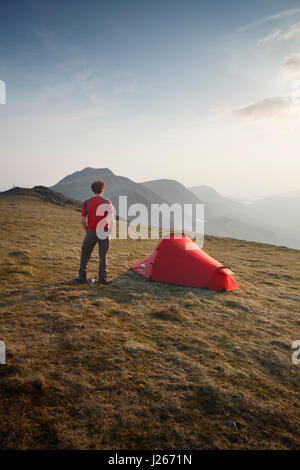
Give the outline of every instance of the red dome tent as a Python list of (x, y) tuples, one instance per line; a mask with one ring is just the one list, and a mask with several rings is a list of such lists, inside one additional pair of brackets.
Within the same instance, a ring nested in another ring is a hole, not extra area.
[(132, 268), (137, 273), (151, 280), (156, 281), (185, 286), (204, 288), (220, 291), (237, 289), (238, 285), (233, 276), (233, 272), (227, 267), (223, 265), (211, 257), (198, 247), (189, 237), (185, 236), (178, 238), (171, 234), (170, 238), (164, 238), (159, 244), (154, 251)]

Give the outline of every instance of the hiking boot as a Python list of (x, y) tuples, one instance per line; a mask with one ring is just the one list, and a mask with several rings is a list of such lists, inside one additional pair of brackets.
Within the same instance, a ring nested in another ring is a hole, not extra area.
[(78, 275), (78, 276), (75, 277), (74, 281), (77, 283), (86, 283), (87, 281), (86, 277), (82, 277)]
[(106, 279), (99, 279), (98, 282), (98, 284), (107, 285), (112, 283), (112, 280)]

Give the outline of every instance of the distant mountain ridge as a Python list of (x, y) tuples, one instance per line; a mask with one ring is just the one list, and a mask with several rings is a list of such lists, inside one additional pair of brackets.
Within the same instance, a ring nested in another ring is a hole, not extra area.
[(189, 188), (191, 192), (204, 202), (204, 204), (209, 205), (210, 209), (211, 209), (215, 216), (223, 216), (233, 217), (237, 216), (239, 217), (243, 217), (244, 211), (244, 205), (228, 198), (222, 196), (214, 189), (209, 186), (203, 185)]
[(80, 171), (77, 171), (67, 176), (60, 180), (57, 184), (64, 184), (70, 182), (74, 182), (82, 180), (82, 178), (90, 178), (88, 177), (94, 178), (95, 172), (95, 171), (100, 173), (102, 177), (114, 176), (114, 174), (110, 169), (106, 168), (102, 168), (98, 170), (94, 170), (96, 169), (89, 167), (87, 167)]
[(86, 168), (82, 170), (66, 176), (50, 189), (66, 194), (70, 197), (75, 197), (80, 200), (83, 201), (92, 196), (93, 194), (90, 187), (92, 182), (97, 179), (105, 179), (106, 186), (105, 191), (106, 197), (117, 203), (117, 197), (121, 194), (134, 197), (134, 202), (140, 202), (136, 199), (141, 199), (141, 202), (152, 200), (155, 203), (162, 203), (166, 201), (158, 195), (153, 193), (139, 184), (126, 177), (116, 175), (110, 170), (106, 168), (101, 168), (97, 169), (91, 168)]
[(274, 196), (255, 201), (251, 204), (251, 208), (259, 219), (275, 225), (283, 225), (293, 227), (297, 230), (300, 230), (300, 219), (299, 215), (300, 211), (300, 193), (294, 192), (281, 195)]
[[(193, 231), (197, 231), (196, 219), (199, 218), (203, 221), (203, 214), (197, 216), (196, 209), (197, 205), (203, 205), (203, 201), (194, 194), (178, 181), (171, 179), (161, 179), (157, 180), (153, 180), (140, 183), (153, 192), (160, 195), (167, 201), (170, 206), (176, 205), (180, 205), (184, 218), (185, 224), (189, 224)], [(213, 215), (210, 207), (206, 207), (206, 212), (204, 218), (211, 218)], [(187, 209), (187, 204), (190, 209)]]
[[(111, 200), (116, 209), (118, 216), (120, 212), (119, 203), (119, 195), (127, 196), (128, 207), (134, 204), (144, 204), (150, 213), (152, 204), (180, 204), (183, 208), (183, 204), (205, 204), (205, 233), (212, 235), (287, 246), (300, 249), (300, 223), (294, 220), (300, 208), (300, 198), (293, 194), (289, 197), (283, 195), (258, 201), (247, 205), (222, 196), (212, 188), (206, 185), (202, 185), (188, 188), (176, 180), (168, 179), (153, 180), (137, 183), (127, 177), (116, 175), (108, 168), (94, 168), (88, 167), (64, 177), (50, 189), (82, 202), (93, 195), (90, 188), (91, 183), (96, 179), (104, 179), (106, 183), (105, 196)], [(274, 207), (280, 201), (282, 214), (282, 224)], [(168, 226), (169, 222), (166, 218), (162, 222), (163, 226)], [(129, 215), (126, 220), (132, 220), (136, 215)], [(289, 205), (291, 200), (295, 202), (293, 206)]]
[[(117, 215), (123, 218), (121, 209), (119, 206), (119, 196), (127, 196), (127, 201), (128, 207), (134, 204), (142, 204), (147, 207), (149, 215), (151, 211), (151, 204), (159, 204), (168, 203), (162, 197), (140, 184), (135, 182), (128, 178), (121, 176), (115, 175), (112, 171), (107, 168), (101, 168), (97, 169), (88, 167), (67, 176), (50, 188), (53, 190), (59, 192), (73, 198), (83, 201), (93, 196), (90, 186), (93, 181), (97, 179), (104, 179), (106, 184), (105, 193), (105, 197), (110, 199), (116, 210)], [(136, 215), (129, 215), (126, 219), (132, 220)], [(168, 225), (167, 221), (163, 220), (164, 225)]]
[(177, 181), (172, 179), (160, 179), (158, 180), (152, 180), (140, 183), (144, 186), (157, 194), (160, 194), (169, 204), (178, 203), (183, 204), (194, 203), (201, 203), (203, 202), (188, 189), (184, 185)]

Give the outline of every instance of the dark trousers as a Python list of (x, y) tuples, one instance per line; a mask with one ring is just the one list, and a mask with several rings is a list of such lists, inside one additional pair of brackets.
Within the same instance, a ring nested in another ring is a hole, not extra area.
[(98, 242), (99, 252), (99, 267), (98, 272), (100, 280), (106, 279), (106, 255), (108, 251), (109, 247), (109, 239), (108, 237), (102, 240), (97, 237), (96, 231), (87, 231), (87, 232), (82, 245), (79, 275), (82, 278), (86, 278), (86, 267), (95, 246)]

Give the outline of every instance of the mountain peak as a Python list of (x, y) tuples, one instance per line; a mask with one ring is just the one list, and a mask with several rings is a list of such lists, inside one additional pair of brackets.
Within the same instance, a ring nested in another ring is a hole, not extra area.
[(113, 176), (115, 174), (108, 168), (98, 168), (86, 167), (81, 170), (75, 172), (68, 175), (58, 182), (58, 183), (62, 183), (74, 181), (74, 182), (85, 177), (97, 179), (101, 179), (101, 177), (109, 176)]
[(100, 168), (86, 167), (82, 170), (75, 173), (78, 173), (82, 175), (85, 174), (90, 174), (97, 173), (113, 175), (114, 173), (108, 168)]

